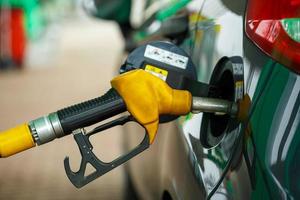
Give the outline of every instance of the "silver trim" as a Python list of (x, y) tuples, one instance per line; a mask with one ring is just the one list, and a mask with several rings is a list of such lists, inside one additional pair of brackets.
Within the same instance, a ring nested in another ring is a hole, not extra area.
[(35, 142), (35, 143), (39, 144), (40, 142), (39, 143), (39, 138), (37, 132), (33, 123), (31, 122), (33, 121), (29, 122), (29, 127), (33, 138)]
[(41, 145), (49, 142), (55, 139), (55, 138), (59, 138), (64, 136), (64, 133), (59, 120), (57, 113), (52, 113), (47, 116), (44, 116), (37, 119), (33, 120), (29, 123), (32, 133), (33, 137), (38, 145)]
[(65, 136), (64, 132), (61, 125), (60, 121), (56, 112), (49, 114), (48, 117), (50, 121), (55, 132), (56, 137), (59, 138)]

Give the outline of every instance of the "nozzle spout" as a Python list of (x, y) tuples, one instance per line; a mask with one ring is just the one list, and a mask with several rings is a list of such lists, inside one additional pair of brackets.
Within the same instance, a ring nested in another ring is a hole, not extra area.
[(227, 114), (233, 117), (236, 117), (238, 112), (238, 105), (237, 103), (221, 99), (212, 98), (204, 97), (193, 97), (192, 105), (192, 109), (191, 109), (193, 113), (205, 112), (209, 113), (222, 114)]

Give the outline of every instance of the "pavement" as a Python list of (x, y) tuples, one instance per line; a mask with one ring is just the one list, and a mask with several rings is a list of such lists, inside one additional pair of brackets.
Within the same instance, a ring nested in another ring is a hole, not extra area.
[[(41, 62), (37, 62), (31, 66), (31, 62), (27, 62), (26, 69), (19, 71), (0, 72), (0, 91), (1, 95), (0, 102), (0, 130), (6, 129), (70, 105), (99, 96), (110, 88), (109, 81), (116, 75), (123, 56), (122, 51), (123, 43), (116, 24), (92, 20), (77, 20), (62, 24), (58, 32), (55, 50), (55, 55), (47, 54), (40, 51), (34, 51), (36, 55), (31, 55), (31, 59), (37, 59), (42, 56), (52, 61), (42, 66)], [(11, 157), (0, 159), (0, 200), (22, 200), (29, 200), (90, 199), (122, 199), (124, 190), (124, 167), (119, 167), (86, 186), (77, 190), (69, 181), (65, 173), (63, 163), (65, 156), (70, 156), (71, 167), (75, 171), (79, 168), (80, 158), (78, 149), (72, 136), (67, 136), (42, 146), (36, 147)], [(96, 152), (100, 154), (100, 158), (106, 161), (111, 160), (122, 153), (120, 136), (122, 132), (120, 128), (115, 128), (95, 136), (92, 140)]]

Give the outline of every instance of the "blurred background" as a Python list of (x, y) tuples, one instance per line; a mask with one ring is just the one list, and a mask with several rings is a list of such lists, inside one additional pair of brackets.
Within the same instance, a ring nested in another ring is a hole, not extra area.
[[(78, 0), (0, 0), (0, 114), (0, 131), (31, 120), (69, 105), (99, 96), (110, 88), (109, 81), (117, 74), (119, 66), (123, 59), (123, 50), (124, 44), (119, 26), (113, 22), (103, 21), (88, 16), (82, 9), (82, 2)], [(71, 166), (78, 169), (80, 161), (79, 151), (72, 136), (70, 136), (27, 151), (12, 157), (1, 159), (0, 164), (0, 199), (122, 199), (124, 194), (124, 184), (126, 179), (123, 167), (119, 167), (88, 185), (78, 190), (69, 181), (64, 171), (63, 160), (65, 156), (70, 156)], [(104, 161), (110, 161), (121, 153), (121, 129), (115, 128), (95, 137), (94, 148)]]

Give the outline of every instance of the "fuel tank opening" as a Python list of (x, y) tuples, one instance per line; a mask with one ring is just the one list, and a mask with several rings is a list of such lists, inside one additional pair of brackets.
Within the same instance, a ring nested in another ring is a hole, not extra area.
[[(233, 101), (234, 101), (234, 84), (233, 75), (230, 70), (226, 70), (221, 76), (220, 81), (219, 79), (216, 85), (220, 90), (218, 95), (212, 96), (214, 97), (226, 100)], [(214, 137), (218, 137), (222, 135), (227, 127), (228, 121), (229, 123), (230, 116), (227, 114), (223, 115), (211, 114), (209, 116), (211, 122), (210, 124), (211, 132)]]
[[(209, 97), (222, 99), (235, 102), (243, 98), (244, 92), (244, 78), (243, 61), (241, 57), (237, 56), (233, 57), (225, 57), (221, 58), (214, 69), (210, 80), (210, 84), (216, 86), (217, 89), (211, 90), (208, 95)], [(204, 113), (200, 130), (200, 139), (201, 143), (204, 147), (209, 148), (213, 147), (219, 144), (225, 136), (228, 133), (234, 130), (238, 127), (239, 123), (238, 121), (227, 114), (214, 114)]]

